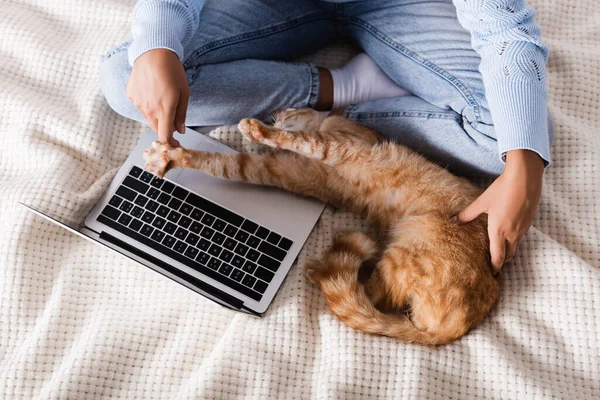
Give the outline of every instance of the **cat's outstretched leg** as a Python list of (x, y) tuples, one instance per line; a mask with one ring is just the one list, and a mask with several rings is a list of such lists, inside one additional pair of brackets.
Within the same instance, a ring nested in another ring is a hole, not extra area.
[(248, 140), (261, 143), (271, 147), (285, 149), (322, 162), (328, 165), (334, 166), (345, 163), (354, 163), (365, 157), (372, 145), (365, 138), (333, 131), (288, 131), (265, 125), (260, 120), (246, 118), (238, 124), (238, 129)]
[(162, 178), (167, 171), (176, 168), (187, 168), (200, 170), (213, 176), (225, 179), (241, 181), (255, 184), (278, 187), (302, 195), (319, 199), (337, 206), (342, 206), (344, 199), (352, 198), (338, 174), (331, 168), (316, 161), (300, 157), (290, 153), (280, 153), (262, 156), (237, 153), (218, 153), (188, 150), (183, 148), (172, 148), (156, 140), (144, 153), (144, 158), (147, 162), (146, 169)]

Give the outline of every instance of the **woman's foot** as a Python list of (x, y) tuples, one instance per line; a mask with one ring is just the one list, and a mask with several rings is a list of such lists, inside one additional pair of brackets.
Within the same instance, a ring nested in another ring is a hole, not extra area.
[(410, 95), (410, 92), (400, 87), (392, 81), (378, 65), (365, 53), (361, 53), (353, 58), (345, 65), (341, 68), (330, 70), (333, 81), (333, 110), (337, 109), (344, 108), (351, 104), (359, 103), (371, 100)]

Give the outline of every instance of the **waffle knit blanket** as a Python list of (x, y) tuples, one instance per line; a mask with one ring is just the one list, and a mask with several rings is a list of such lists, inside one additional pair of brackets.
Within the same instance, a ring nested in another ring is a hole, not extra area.
[[(0, 398), (57, 398), (74, 399), (107, 397), (146, 398), (352, 399), (361, 398), (535, 398), (596, 399), (600, 397), (600, 77), (600, 9), (594, 0), (532, 0), (552, 55), (549, 60), (550, 104), (558, 133), (552, 150), (554, 163), (547, 173), (539, 212), (513, 263), (505, 267), (505, 287), (499, 304), (481, 326), (454, 344), (433, 348), (402, 344), (390, 339), (363, 334), (343, 326), (327, 309), (321, 292), (304, 278), (302, 263), (308, 258), (321, 256), (337, 230), (367, 229), (362, 220), (348, 213), (327, 208), (267, 314), (261, 320), (224, 309), (152, 271), (83, 240), (17, 207), (17, 200), (39, 207), (74, 225), (81, 222), (144, 131), (140, 125), (117, 116), (105, 103), (98, 86), (98, 58), (128, 35), (133, 1), (3, 0), (0, 15), (0, 194)], [(243, 143), (234, 127), (215, 129), (210, 135), (241, 151), (258, 150)], [(352, 53), (337, 45), (311, 56), (319, 64), (338, 65)]]

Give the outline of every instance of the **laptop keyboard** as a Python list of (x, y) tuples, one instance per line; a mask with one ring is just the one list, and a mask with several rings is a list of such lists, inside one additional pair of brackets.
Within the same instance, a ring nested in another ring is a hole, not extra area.
[(134, 165), (96, 220), (210, 277), (255, 300), (259, 301), (294, 242), (287, 238), (166, 180), (160, 178)]

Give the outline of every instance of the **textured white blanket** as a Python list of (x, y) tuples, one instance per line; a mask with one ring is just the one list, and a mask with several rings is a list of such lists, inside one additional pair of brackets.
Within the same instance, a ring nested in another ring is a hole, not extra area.
[[(551, 50), (550, 71), (551, 108), (558, 128), (553, 150), (554, 164), (547, 172), (540, 211), (517, 256), (506, 268), (506, 285), (499, 305), (480, 327), (455, 344), (437, 348), (413, 346), (353, 331), (338, 322), (326, 308), (322, 294), (304, 278), (302, 263), (308, 257), (321, 255), (337, 229), (364, 228), (361, 220), (349, 214), (327, 209), (265, 318), (258, 319), (228, 311), (149, 270), (95, 246), (17, 207), (17, 200), (39, 206), (71, 223), (80, 223), (142, 133), (142, 126), (119, 117), (108, 108), (98, 88), (98, 58), (127, 35), (132, 1), (3, 0), (0, 15), (0, 131), (2, 139), (0, 169), (0, 398), (88, 398), (108, 396), (135, 398), (232, 398), (279, 399), (380, 397), (385, 398), (600, 398), (600, 195), (600, 44), (600, 10), (593, 0), (532, 0)], [(243, 148), (235, 129), (221, 129), (212, 134), (233, 147)], [(328, 53), (328, 61), (340, 61), (348, 52), (338, 49)]]

